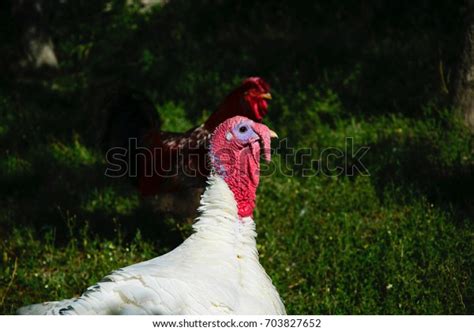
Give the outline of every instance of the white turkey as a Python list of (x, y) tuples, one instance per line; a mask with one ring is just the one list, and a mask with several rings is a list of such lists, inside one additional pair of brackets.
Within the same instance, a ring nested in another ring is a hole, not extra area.
[(162, 256), (117, 270), (86, 290), (79, 298), (31, 305), (19, 309), (18, 314), (285, 314), (285, 308), (276, 289), (260, 263), (256, 246), (255, 224), (252, 218), (259, 178), (260, 153), (262, 149), (266, 160), (270, 161), (270, 139), (276, 134), (264, 125), (239, 115), (227, 120), (217, 127), (212, 136), (209, 154), (212, 169), (206, 190), (202, 196), (199, 209), (200, 215), (193, 227), (194, 233), (177, 248)]

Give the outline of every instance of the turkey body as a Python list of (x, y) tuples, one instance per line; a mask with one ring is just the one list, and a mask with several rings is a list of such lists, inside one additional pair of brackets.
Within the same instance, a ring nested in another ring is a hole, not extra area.
[(208, 185), (202, 197), (199, 210), (201, 214), (193, 227), (195, 232), (177, 248), (162, 256), (117, 270), (86, 290), (79, 298), (33, 305), (24, 307), (18, 310), (18, 314), (205, 314), (285, 314), (285, 308), (274, 285), (259, 262), (256, 240), (255, 224), (251, 217), (239, 218), (234, 196), (224, 180), (218, 176), (210, 175)]

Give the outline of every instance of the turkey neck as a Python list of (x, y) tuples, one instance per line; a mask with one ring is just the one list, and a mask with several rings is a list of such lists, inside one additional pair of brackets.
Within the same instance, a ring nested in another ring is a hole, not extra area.
[(238, 205), (234, 194), (225, 180), (220, 176), (216, 174), (211, 174), (208, 179), (208, 184), (206, 189), (201, 198), (199, 210), (200, 215), (193, 227), (194, 227), (196, 231), (200, 231), (212, 223), (225, 226), (229, 224), (233, 226), (234, 223), (238, 223), (245, 219), (245, 221), (253, 221), (251, 217), (244, 217), (239, 216)]
[(217, 175), (211, 175), (208, 180), (208, 185), (202, 196), (199, 209), (200, 215), (193, 227), (196, 237), (204, 237), (215, 242), (220, 242), (233, 245), (238, 241), (240, 246), (243, 245), (252, 250), (256, 249), (256, 239), (255, 224), (250, 216), (242, 218), (238, 214), (238, 208), (233, 193), (223, 179)]

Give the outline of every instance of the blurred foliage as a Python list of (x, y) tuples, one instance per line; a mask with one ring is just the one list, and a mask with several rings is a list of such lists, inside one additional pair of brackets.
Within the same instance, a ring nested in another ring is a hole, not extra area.
[[(465, 129), (448, 102), (445, 86), (449, 89), (463, 31), (464, 1), (435, 2), (424, 0), (383, 3), (379, 1), (301, 2), (279, 1), (175, 1), (144, 11), (137, 2), (101, 1), (52, 1), (48, 20), (60, 65), (59, 72), (36, 71), (18, 66), (19, 37), (9, 2), (0, 3), (1, 68), (5, 74), (0, 77), (0, 272), (0, 313), (13, 313), (20, 305), (75, 296), (113, 269), (162, 254), (179, 244), (190, 232), (190, 221), (154, 211), (126, 181), (113, 181), (103, 176), (105, 166), (99, 143), (105, 128), (105, 117), (101, 105), (111, 91), (124, 84), (146, 93), (153, 101), (166, 130), (182, 131), (200, 123), (215, 109), (223, 97), (246, 76), (261, 75), (271, 84), (273, 97), (266, 122), (295, 148), (311, 148), (311, 158), (303, 162), (320, 161), (328, 147), (340, 148), (347, 156), (346, 137), (352, 137), (355, 150), (363, 146), (371, 147), (363, 160), (371, 176), (301, 176), (299, 160), (291, 157), (289, 166), (283, 162), (289, 148), (281, 150), (263, 176), (255, 215), (261, 261), (281, 293), (290, 314), (474, 314), (473, 255), (474, 176), (473, 135)], [(352, 159), (347, 157), (331, 160), (328, 168), (353, 166)], [(296, 176), (288, 177), (289, 170), (295, 170)]]

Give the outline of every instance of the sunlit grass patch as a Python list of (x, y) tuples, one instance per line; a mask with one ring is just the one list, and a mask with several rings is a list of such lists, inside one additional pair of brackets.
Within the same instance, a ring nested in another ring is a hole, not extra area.
[(186, 116), (186, 112), (183, 106), (172, 102), (168, 102), (160, 106), (158, 106), (157, 110), (163, 120), (161, 128), (164, 131), (179, 132), (183, 132), (188, 130), (192, 128), (193, 124), (188, 120)]
[(92, 165), (96, 163), (101, 162), (102, 158), (101, 155), (96, 152), (89, 149), (80, 142), (78, 137), (75, 135), (73, 142), (68, 144), (58, 141), (50, 144), (50, 151), (51, 155), (55, 161), (64, 166), (75, 167)]
[(32, 165), (29, 161), (22, 158), (16, 155), (8, 155), (0, 159), (0, 173), (4, 176), (14, 177), (27, 176), (32, 173)]
[(276, 176), (264, 179), (258, 195), (257, 227), (259, 234), (259, 247), (263, 264), (279, 288), (291, 313), (363, 314), (368, 311), (377, 314), (389, 314), (464, 313), (467, 308), (461, 293), (469, 291), (471, 275), (469, 257), (469, 228), (454, 226), (452, 215), (413, 193), (405, 192), (403, 197), (396, 191), (387, 188), (381, 198), (370, 178), (362, 177), (354, 181), (344, 178), (335, 179), (318, 177), (308, 178), (287, 178)]
[(9, 239), (0, 243), (0, 250), (2, 257), (0, 272), (0, 308), (3, 313), (14, 313), (17, 308), (24, 304), (42, 301), (45, 297), (49, 300), (56, 300), (79, 295), (92, 283), (97, 281), (117, 268), (153, 257), (155, 253), (153, 245), (141, 239), (141, 235), (137, 233), (134, 239), (127, 243), (123, 243), (123, 239), (119, 237), (112, 240), (104, 240), (90, 234), (87, 228), (83, 228), (76, 237), (69, 237), (66, 245), (56, 243), (55, 232), (50, 230), (40, 236), (30, 229), (15, 229), (10, 235)]
[(111, 187), (106, 187), (100, 190), (95, 189), (85, 198), (82, 207), (84, 211), (92, 213), (93, 212), (101, 212), (108, 215), (130, 215), (139, 207), (139, 199), (138, 194), (129, 194), (127, 197), (121, 194)]

